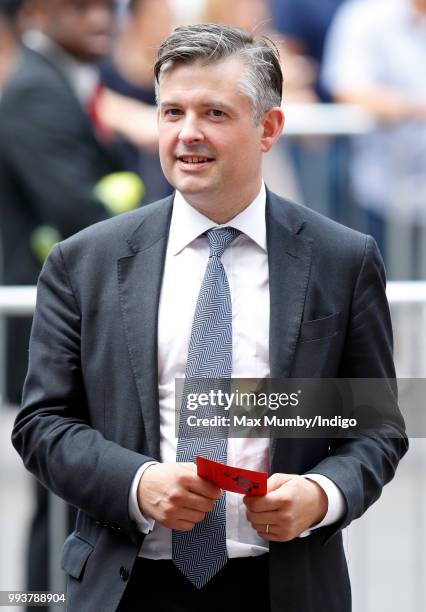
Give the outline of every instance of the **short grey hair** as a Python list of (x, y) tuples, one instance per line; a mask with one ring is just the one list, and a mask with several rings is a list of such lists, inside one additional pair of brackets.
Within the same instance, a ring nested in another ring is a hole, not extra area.
[(241, 93), (247, 96), (251, 101), (254, 123), (258, 124), (262, 116), (271, 108), (281, 105), (283, 78), (280, 62), (279, 52), (274, 42), (266, 36), (254, 36), (238, 28), (217, 24), (195, 24), (178, 27), (172, 33), (161, 45), (158, 52), (158, 58), (154, 67), (157, 103), (159, 99), (159, 84), (162, 74), (171, 68), (179, 64), (189, 64), (198, 62), (207, 65), (225, 60), (232, 57), (240, 58), (245, 62), (247, 69), (238, 83)]

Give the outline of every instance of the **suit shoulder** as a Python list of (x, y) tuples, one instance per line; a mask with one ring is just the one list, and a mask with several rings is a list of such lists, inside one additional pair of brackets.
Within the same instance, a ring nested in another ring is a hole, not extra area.
[(39, 102), (57, 106), (59, 96), (63, 99), (69, 99), (72, 94), (72, 90), (68, 85), (66, 79), (54, 65), (35, 52), (25, 48), (16, 69), (8, 81), (3, 93), (0, 106), (9, 113), (20, 112), (22, 108), (31, 108)]
[(73, 98), (72, 90), (58, 71), (35, 53), (28, 50), (23, 53), (16, 71), (9, 80), (3, 92), (0, 103), (0, 123), (1, 139), (4, 145), (15, 142), (17, 132), (25, 138), (30, 138), (33, 130), (45, 130), (48, 135), (52, 132), (52, 126), (61, 125), (62, 129), (72, 129), (76, 120), (76, 114), (71, 112), (69, 108), (78, 103)]
[(369, 237), (365, 234), (361, 232), (343, 225), (316, 211), (306, 206), (279, 197), (274, 194), (270, 194), (271, 202), (274, 206), (275, 211), (281, 208), (281, 214), (284, 215), (285, 221), (295, 233), (301, 233), (322, 248), (336, 252), (335, 249), (339, 252), (346, 251), (364, 251)]
[(368, 235), (344, 225), (322, 214), (310, 209), (305, 209), (307, 222), (307, 232), (317, 239), (321, 238), (327, 241), (339, 242), (348, 246), (358, 247), (365, 245)]

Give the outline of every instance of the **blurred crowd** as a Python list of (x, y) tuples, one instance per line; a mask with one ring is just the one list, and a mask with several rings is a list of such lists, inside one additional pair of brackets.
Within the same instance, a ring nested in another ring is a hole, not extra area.
[(396, 220), (410, 243), (409, 265), (404, 274), (415, 279), (424, 275), (425, 267), (419, 259), (423, 238), (424, 216), (426, 82), (421, 68), (426, 57), (426, 0), (202, 0), (0, 0), (0, 165), (1, 220), (4, 284), (33, 284), (51, 244), (96, 221), (166, 196), (172, 191), (161, 173), (157, 152), (155, 93), (152, 70), (158, 45), (175, 26), (188, 21), (222, 22), (272, 36), (280, 48), (285, 75), (284, 104), (348, 103), (362, 106), (376, 117), (377, 129), (352, 138), (287, 137), (276, 151), (266, 157), (265, 178), (271, 189), (374, 235), (384, 256), (388, 260), (389, 220)]
[[(284, 72), (284, 107), (289, 104), (356, 104), (373, 114), (376, 127), (368, 133), (344, 137), (284, 137), (279, 147), (265, 158), (265, 182), (279, 194), (319, 210), (375, 236), (386, 262), (405, 261), (405, 268), (394, 268), (405, 278), (424, 278), (426, 273), (426, 76), (426, 0), (115, 0), (0, 0), (0, 206), (1, 282), (8, 285), (33, 285), (51, 245), (91, 224), (167, 196), (172, 189), (163, 176), (158, 159), (153, 65), (159, 44), (178, 24), (197, 21), (226, 23), (271, 36), (280, 48)], [(25, 370), (30, 321), (12, 317), (7, 322), (6, 399), (13, 404), (19, 404)], [(30, 563), (29, 588), (46, 589), (47, 571), (42, 563)], [(37, 522), (45, 515), (45, 502), (40, 497)], [(40, 553), (33, 542), (34, 559)]]

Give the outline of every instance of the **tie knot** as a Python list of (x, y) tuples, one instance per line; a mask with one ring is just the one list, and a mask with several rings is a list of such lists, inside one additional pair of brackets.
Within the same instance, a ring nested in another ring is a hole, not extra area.
[(206, 235), (209, 241), (210, 249), (210, 257), (214, 256), (221, 257), (226, 249), (237, 236), (239, 236), (241, 232), (239, 230), (229, 227), (224, 228), (207, 230)]

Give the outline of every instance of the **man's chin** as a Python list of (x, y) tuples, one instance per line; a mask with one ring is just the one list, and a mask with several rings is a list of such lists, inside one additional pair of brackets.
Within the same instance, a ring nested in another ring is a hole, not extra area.
[(193, 195), (200, 194), (205, 194), (213, 190), (211, 183), (202, 180), (198, 177), (186, 176), (188, 177), (179, 177), (174, 183), (175, 188), (183, 194)]

